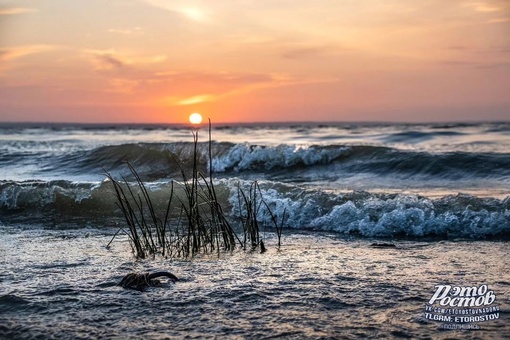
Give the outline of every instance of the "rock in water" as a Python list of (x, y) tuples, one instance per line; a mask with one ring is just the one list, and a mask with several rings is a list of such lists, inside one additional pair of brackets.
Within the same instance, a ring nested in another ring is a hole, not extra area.
[(153, 286), (157, 286), (160, 282), (157, 278), (161, 277), (165, 277), (169, 278), (173, 282), (178, 281), (178, 278), (170, 272), (160, 272), (150, 273), (131, 273), (126, 275), (121, 281), (118, 285), (124, 288), (128, 289), (132, 289), (140, 291), (144, 291), (148, 287)]
[(376, 248), (397, 248), (397, 246), (396, 245), (392, 243), (387, 243), (384, 242), (380, 243), (373, 243), (369, 246), (371, 247)]

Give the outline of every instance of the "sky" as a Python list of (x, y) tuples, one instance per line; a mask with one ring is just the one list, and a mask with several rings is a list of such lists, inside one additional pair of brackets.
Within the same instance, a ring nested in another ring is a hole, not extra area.
[(0, 121), (65, 122), (183, 123), (192, 111), (218, 122), (307, 121), (401, 121), (409, 122), (510, 120), (510, 1), (505, 0), (229, 0), (0, 0)]

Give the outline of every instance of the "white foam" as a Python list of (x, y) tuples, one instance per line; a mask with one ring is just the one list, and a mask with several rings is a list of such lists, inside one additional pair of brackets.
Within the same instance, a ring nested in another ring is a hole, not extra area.
[(263, 169), (270, 170), (276, 168), (285, 168), (301, 164), (305, 165), (326, 164), (350, 150), (348, 147), (320, 148), (312, 146), (300, 145), (296, 145), (260, 146), (252, 146), (248, 144), (236, 144), (227, 152), (223, 155), (214, 158), (212, 164), (214, 172), (223, 172), (231, 169), (239, 171), (262, 167)]
[[(326, 231), (331, 231), (368, 237), (420, 237), (429, 236), (483, 238), (495, 235), (510, 235), (510, 211), (505, 208), (505, 201), (493, 200), (491, 204), (495, 205), (492, 211), (467, 204), (459, 209), (459, 205), (467, 198), (463, 194), (455, 197), (447, 197), (435, 201), (425, 197), (420, 197), (413, 195), (394, 195), (390, 197), (381, 196), (365, 193), (365, 197), (358, 196), (354, 193), (332, 196), (326, 201), (317, 193), (303, 191), (299, 194), (289, 190), (287, 194), (272, 188), (262, 189), (262, 195), (275, 214), (281, 217), (285, 210), (287, 217), (287, 226), (295, 228), (310, 228)], [(271, 225), (270, 216), (262, 211), (259, 217), (264, 224)], [(237, 194), (232, 194), (230, 201), (234, 208), (238, 210)], [(481, 199), (474, 197), (470, 197), (471, 201), (481, 201)]]

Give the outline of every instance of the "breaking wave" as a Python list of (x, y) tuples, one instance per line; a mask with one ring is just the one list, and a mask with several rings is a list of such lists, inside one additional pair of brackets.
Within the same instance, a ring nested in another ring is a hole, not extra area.
[[(363, 173), (378, 175), (391, 174), (410, 177), (418, 175), (430, 179), (447, 179), (451, 180), (471, 178), (481, 179), (485, 178), (506, 180), (510, 179), (510, 154), (500, 153), (476, 153), (460, 152), (434, 153), (396, 149), (387, 147), (358, 145), (291, 145), (287, 144), (268, 146), (222, 142), (212, 144), (212, 168), (215, 173), (225, 176), (232, 175), (239, 176), (243, 173), (255, 173), (263, 175), (278, 172), (282, 175), (292, 176), (294, 172), (306, 169), (314, 172), (320, 180), (321, 175)], [(52, 175), (60, 179), (86, 178), (90, 180), (101, 180), (104, 176), (103, 168), (116, 174), (128, 176), (129, 172), (125, 166), (126, 161), (130, 162), (146, 180), (166, 179), (179, 177), (181, 169), (188, 172), (193, 163), (193, 143), (183, 142), (173, 143), (145, 143), (104, 146), (89, 150), (81, 150), (63, 153), (59, 152), (30, 155), (33, 159), (30, 164), (37, 168), (32, 179), (47, 179), (44, 174)], [(5, 166), (15, 167), (19, 164), (27, 165), (27, 155), (23, 153), (7, 153), (0, 154), (0, 159)], [(199, 170), (206, 174), (209, 167), (208, 148), (207, 143), (198, 143), (198, 162)]]
[[(403, 237), (418, 238), (427, 237), (485, 239), (508, 239), (510, 235), (510, 196), (505, 199), (485, 198), (464, 194), (450, 195), (435, 199), (415, 195), (393, 194), (378, 194), (361, 191), (336, 194), (263, 180), (260, 184), (264, 198), (273, 211), (281, 217), (285, 211), (287, 228), (308, 229), (333, 232), (359, 237), (380, 238), (399, 238)], [(109, 181), (94, 183), (78, 183), (66, 181), (57, 181), (7, 182), (0, 182), (0, 222), (33, 223), (34, 218), (51, 219), (58, 228), (71, 221), (86, 224), (94, 222), (99, 226), (109, 226), (123, 223), (121, 214), (115, 203), (113, 187)], [(248, 182), (233, 178), (218, 180), (216, 185), (219, 199), (232, 211), (236, 211), (238, 203), (237, 185), (247, 186)], [(168, 182), (147, 183), (156, 211), (165, 209), (172, 185)], [(270, 226), (270, 218), (267, 214), (259, 217)], [(179, 194), (178, 185), (175, 193)]]

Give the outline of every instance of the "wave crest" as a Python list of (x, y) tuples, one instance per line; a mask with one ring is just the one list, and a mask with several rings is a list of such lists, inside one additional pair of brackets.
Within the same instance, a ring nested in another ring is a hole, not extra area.
[(321, 164), (328, 164), (346, 154), (351, 149), (347, 147), (306, 146), (280, 145), (274, 147), (260, 146), (245, 144), (238, 144), (232, 146), (229, 150), (222, 155), (215, 157), (212, 163), (213, 171), (218, 172), (224, 172), (230, 170), (238, 172), (246, 170), (272, 170), (276, 168), (287, 168), (311, 166)]

